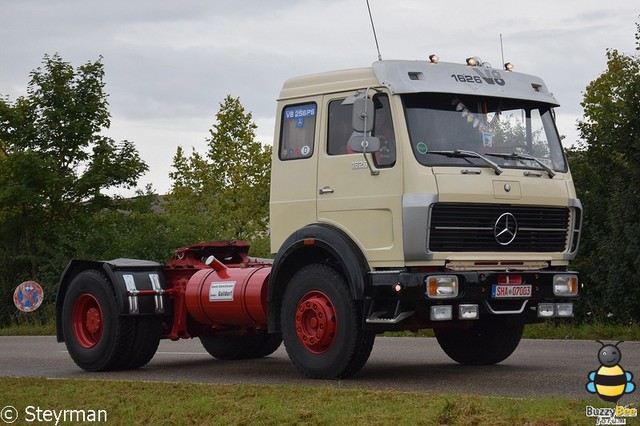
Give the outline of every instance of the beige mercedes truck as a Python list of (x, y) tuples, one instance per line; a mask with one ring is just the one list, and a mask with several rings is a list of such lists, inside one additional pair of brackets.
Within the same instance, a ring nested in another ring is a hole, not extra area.
[(461, 364), (494, 364), (506, 359), (518, 346), (525, 324), (552, 318), (572, 317), (579, 286), (577, 273), (567, 269), (576, 254), (580, 237), (582, 208), (576, 194), (554, 119), (558, 103), (541, 78), (512, 71), (510, 63), (498, 70), (474, 57), (463, 63), (444, 63), (433, 54), (428, 61), (377, 61), (370, 67), (303, 76), (286, 81), (278, 98), (272, 168), (270, 233), (272, 252), (277, 253), (268, 286), (268, 319), (270, 332), (281, 332), (289, 357), (306, 376), (320, 378), (348, 377), (361, 369), (370, 355), (376, 334), (387, 331), (432, 328), (443, 351)]
[(567, 269), (578, 248), (582, 213), (554, 121), (556, 101), (540, 78), (490, 67), (471, 57), (467, 64), (441, 63), (433, 55), (430, 61), (378, 61), (371, 67), (293, 78), (284, 84), (278, 102), (272, 168), (270, 233), (275, 260), (248, 258), (248, 244), (236, 241), (205, 242), (178, 249), (166, 265), (138, 259), (71, 260), (61, 277), (56, 302), (57, 336), (78, 366), (88, 371), (140, 368), (152, 359), (161, 339), (199, 338), (208, 354), (223, 360), (259, 358), (272, 354), (283, 341), (291, 361), (308, 377), (326, 379), (351, 377), (365, 365), (377, 334), (387, 331), (432, 328), (442, 349), (454, 360), (463, 364), (495, 364), (507, 358), (518, 346), (525, 324), (552, 318), (571, 317), (579, 290), (577, 273)]

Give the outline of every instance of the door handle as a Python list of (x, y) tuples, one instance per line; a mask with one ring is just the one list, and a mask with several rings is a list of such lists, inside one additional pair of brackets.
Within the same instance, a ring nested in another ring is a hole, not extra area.
[(330, 187), (326, 186), (318, 190), (320, 195), (334, 193), (334, 189)]

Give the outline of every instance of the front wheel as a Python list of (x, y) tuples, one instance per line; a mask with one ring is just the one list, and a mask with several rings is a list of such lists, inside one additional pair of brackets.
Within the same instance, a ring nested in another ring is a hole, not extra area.
[(364, 365), (370, 354), (373, 346), (375, 335), (362, 329), (362, 315), (351, 295), (344, 278), (334, 269), (326, 265), (314, 264), (305, 267), (295, 274), (289, 283), (282, 302), (281, 317), (282, 335), (288, 355), (296, 367), (307, 377), (320, 379), (345, 378), (357, 373)]
[(524, 324), (520, 319), (506, 316), (485, 317), (485, 318), (475, 321), (471, 327), (463, 330), (457, 329), (434, 329), (437, 340), (444, 352), (452, 359), (460, 364), (471, 365), (486, 365), (499, 363), (509, 357), (517, 347), (523, 334)]

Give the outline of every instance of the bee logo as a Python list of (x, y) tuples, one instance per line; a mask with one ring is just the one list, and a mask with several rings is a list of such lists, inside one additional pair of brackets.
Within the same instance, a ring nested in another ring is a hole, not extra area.
[(632, 393), (635, 389), (635, 384), (632, 382), (633, 374), (624, 370), (619, 364), (623, 355), (618, 347), (622, 340), (615, 344), (605, 344), (600, 341), (596, 341), (602, 345), (598, 353), (598, 359), (601, 365), (596, 371), (592, 371), (588, 375), (589, 380), (586, 385), (586, 390), (591, 393), (597, 394), (600, 398), (606, 401), (616, 403), (620, 399), (623, 394)]

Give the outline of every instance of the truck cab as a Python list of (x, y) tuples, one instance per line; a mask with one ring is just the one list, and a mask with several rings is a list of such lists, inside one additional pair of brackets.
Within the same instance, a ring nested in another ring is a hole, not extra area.
[[(554, 120), (558, 103), (540, 78), (506, 69), (495, 69), (472, 57), (465, 64), (445, 63), (432, 56), (430, 61), (376, 61), (371, 67), (296, 77), (285, 82), (278, 101), (272, 168), (270, 233), (273, 253), (277, 253), (269, 288), (270, 329), (281, 329), (288, 349), (283, 301), (294, 277), (310, 264), (323, 265), (342, 278), (356, 309), (363, 336), (391, 330), (433, 328), (441, 346), (453, 360), (467, 364), (497, 363), (510, 355), (519, 342), (524, 324), (548, 318), (573, 316), (573, 302), (578, 294), (578, 274), (566, 269), (578, 250), (582, 212)], [(315, 321), (298, 320), (291, 327), (306, 330), (290, 338), (313, 338), (317, 318), (300, 303), (296, 307)], [(302, 349), (312, 353), (318, 349), (302, 344)]]

